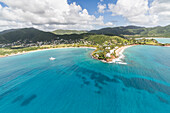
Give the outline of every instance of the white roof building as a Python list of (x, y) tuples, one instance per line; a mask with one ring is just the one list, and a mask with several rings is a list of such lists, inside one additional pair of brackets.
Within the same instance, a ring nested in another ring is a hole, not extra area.
[(98, 53), (97, 55), (96, 53), (96, 57), (99, 57)]
[(114, 53), (115, 49), (111, 49), (113, 50), (110, 50), (110, 54)]
[(106, 57), (111, 57), (111, 55), (112, 54), (108, 53), (107, 52)]
[(114, 48), (117, 49), (119, 47), (117, 46)]
[(106, 47), (105, 49), (110, 49), (110, 47)]

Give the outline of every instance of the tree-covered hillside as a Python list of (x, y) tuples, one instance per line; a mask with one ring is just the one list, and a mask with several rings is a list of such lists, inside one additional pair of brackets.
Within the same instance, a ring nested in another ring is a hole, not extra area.
[(32, 43), (48, 41), (60, 40), (60, 45), (62, 41), (62, 40), (66, 40), (67, 44), (77, 42), (81, 40), (84, 40), (93, 42), (95, 44), (102, 44), (104, 40), (105, 41), (110, 40), (113, 36), (102, 35), (98, 35), (89, 33), (77, 34), (72, 34), (60, 35), (56, 35), (52, 33), (48, 32), (46, 32), (33, 28), (23, 28), (25, 29), (20, 29), (4, 31), (0, 33), (0, 44), (7, 43), (11, 43), (19, 41), (19, 42), (23, 43)]
[(170, 37), (170, 25), (163, 27), (160, 26), (151, 28), (139, 27), (134, 26), (120, 27), (109, 28), (105, 28), (98, 30), (93, 30), (88, 33), (103, 34), (116, 35), (118, 36), (123, 35), (129, 37), (127, 36), (134, 37)]
[[(169, 26), (161, 27), (160, 26), (158, 27), (148, 28), (132, 26), (122, 27), (109, 28), (105, 28), (98, 30), (93, 30), (87, 33), (74, 34), (71, 34), (57, 35), (53, 33), (49, 32), (45, 32), (34, 28), (13, 29), (0, 32), (0, 44), (4, 44), (16, 42), (18, 41), (22, 43), (22, 42), (27, 43), (45, 42), (46, 41), (48, 42), (56, 40), (61, 40), (57, 43), (65, 43), (68, 44), (76, 42), (82, 39), (84, 39), (88, 41), (93, 41), (93, 43), (97, 42), (95, 43), (101, 44), (103, 40), (108, 40), (112, 37), (109, 36), (117, 36), (126, 38), (139, 37), (170, 37), (170, 24)], [(63, 33), (68, 31), (63, 30)], [(62, 39), (66, 41), (64, 42), (62, 42)], [(73, 29), (72, 33), (75, 31)], [(70, 33), (72, 32), (70, 31), (69, 31)], [(75, 32), (77, 32), (76, 30)]]
[(86, 41), (90, 41), (95, 45), (100, 44), (98, 45), (102, 45), (104, 42), (108, 41), (111, 41), (113, 43), (117, 43), (127, 41), (127, 40), (122, 38), (118, 36), (113, 36), (99, 35), (89, 35), (84, 38)]
[(87, 33), (87, 31), (83, 31), (73, 30), (56, 30), (51, 33), (53, 33), (57, 35), (61, 35), (70, 34), (78, 34)]
[(7, 30), (0, 32), (0, 44), (7, 43), (11, 43), (19, 41), (21, 42), (28, 43), (34, 43), (38, 41), (40, 42), (40, 41), (44, 42), (44, 41), (61, 40), (61, 39), (66, 40), (73, 40), (73, 41), (82, 39), (88, 35), (90, 35), (89, 33), (79, 34), (73, 34), (57, 35), (55, 34), (50, 32), (46, 32), (33, 28), (25, 28), (21, 29), (15, 29)]
[(23, 29), (18, 29), (14, 30), (4, 31), (0, 33), (0, 43), (10, 43), (15, 42), (20, 40), (22, 43), (22, 41), (26, 41), (28, 44), (31, 40), (31, 42), (44, 41), (49, 41), (49, 40), (57, 38), (57, 36), (55, 34), (48, 32), (41, 31), (37, 29), (31, 28), (25, 28)]
[(134, 35), (134, 33), (128, 30), (133, 30), (140, 29), (143, 27), (130, 26), (126, 26), (128, 27), (119, 27), (109, 28), (105, 28), (98, 30), (93, 30), (88, 32), (91, 33), (100, 34), (115, 35), (119, 36), (122, 35)]

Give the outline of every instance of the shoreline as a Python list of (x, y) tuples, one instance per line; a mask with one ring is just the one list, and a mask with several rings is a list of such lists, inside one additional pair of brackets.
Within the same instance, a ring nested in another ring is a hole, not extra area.
[(113, 58), (111, 63), (115, 63), (124, 64), (128, 64), (124, 62), (121, 60), (125, 57), (123, 53), (126, 49), (132, 47), (133, 46), (137, 46), (135, 45), (129, 45), (121, 47), (116, 50), (115, 49), (116, 57), (114, 60)]
[(130, 47), (135, 46), (136, 45), (126, 45), (128, 46), (123, 46), (119, 48), (116, 50), (115, 51), (117, 57), (119, 57), (124, 51), (126, 49)]
[[(124, 62), (122, 62), (122, 60), (125, 56), (124, 57), (123, 53), (125, 50), (126, 49), (133, 46), (137, 46), (139, 44), (134, 44), (136, 45), (131, 45), (123, 46), (119, 48), (116, 50), (115, 51), (117, 57), (114, 59), (113, 58), (111, 62), (107, 62), (110, 63), (115, 63), (124, 64), (128, 64)], [(160, 46), (163, 47), (170, 47), (169, 45), (165, 46)], [(155, 45), (151, 45), (154, 46), (155, 46)], [(156, 46), (157, 46), (158, 45), (156, 45)]]
[(124, 50), (130, 47), (135, 46), (137, 45), (126, 45), (128, 46), (123, 46), (115, 50), (116, 56), (116, 58), (114, 57), (111, 58), (111, 61), (103, 60), (98, 59), (94, 57), (93, 56), (91, 52), (91, 57), (94, 59), (98, 60), (104, 63), (114, 63), (125, 64), (127, 63), (122, 62), (121, 59), (122, 59), (126, 56), (123, 55)]
[[(137, 46), (139, 44), (135, 44), (133, 45), (129, 45), (123, 46), (115, 50), (116, 58), (114, 57), (111, 58), (111, 61), (101, 60), (95, 58), (95, 56), (94, 58), (92, 54), (93, 52), (89, 55), (91, 55), (91, 58), (98, 60), (105, 63), (113, 63), (124, 64), (128, 64), (122, 61), (122, 60), (125, 56), (124, 57), (123, 53), (125, 50), (126, 49), (133, 46)], [(98, 48), (94, 47), (63, 47), (59, 48), (52, 48), (44, 49), (40, 49), (29, 51), (25, 51), (14, 54), (6, 55), (0, 55), (0, 58), (3, 58), (13, 56), (21, 55), (33, 52), (44, 51), (49, 50), (60, 49), (75, 48), (87, 48), (96, 50)], [(167, 46), (163, 46), (166, 47), (170, 47), (169, 45)]]
[[(6, 55), (0, 55), (0, 58), (2, 58), (14, 56), (21, 55), (33, 52), (36, 52), (49, 50), (60, 49), (75, 48), (87, 48), (96, 50), (98, 48), (94, 47), (63, 47), (59, 48), (52, 48), (44, 49), (40, 49), (29, 51), (25, 51), (14, 54)], [(128, 46), (123, 46), (115, 50), (117, 58), (112, 59), (112, 61), (108, 62), (104, 60), (100, 60), (101, 61), (105, 63), (116, 63), (118, 61), (122, 61), (119, 59), (121, 59), (125, 56), (123, 54), (124, 50), (130, 47), (134, 46), (136, 45), (126, 45)], [(97, 58), (95, 58), (93, 57), (92, 54), (93, 53), (90, 54), (93, 59), (95, 59)], [(98, 59), (96, 60), (98, 60), (100, 59)]]
[(128, 63), (122, 62), (122, 60), (125, 56), (124, 57), (123, 52), (128, 48), (133, 46), (137, 46), (135, 45), (126, 45), (128, 46), (123, 46), (115, 50), (116, 58), (113, 58), (112, 61), (106, 63), (117, 63), (122, 64), (126, 64)]
[(0, 55), (0, 58), (3, 58), (13, 56), (21, 55), (33, 52), (45, 51), (48, 50), (61, 49), (74, 48), (83, 48), (96, 49), (95, 47), (63, 47), (59, 48), (52, 48), (44, 49), (40, 49), (29, 51), (25, 51), (17, 53), (15, 53), (8, 55)]

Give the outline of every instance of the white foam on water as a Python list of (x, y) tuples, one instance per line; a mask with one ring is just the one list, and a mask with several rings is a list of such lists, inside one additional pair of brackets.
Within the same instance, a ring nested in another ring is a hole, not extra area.
[(119, 57), (115, 59), (113, 59), (111, 63), (121, 64), (126, 65), (128, 64), (124, 62), (123, 63), (123, 59), (126, 57), (123, 55), (123, 53), (125, 49), (122, 49), (119, 53)]

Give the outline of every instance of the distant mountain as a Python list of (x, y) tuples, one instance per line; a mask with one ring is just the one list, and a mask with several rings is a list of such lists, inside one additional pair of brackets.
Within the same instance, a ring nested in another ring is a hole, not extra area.
[(5, 43), (12, 43), (17, 41), (29, 43), (33, 43), (39, 41), (45, 41), (58, 40), (62, 39), (67, 40), (72, 40), (72, 41), (83, 39), (87, 34), (88, 36), (88, 33), (82, 34), (73, 34), (57, 35), (55, 34), (50, 32), (46, 32), (33, 28), (25, 28), (21, 29), (15, 29), (7, 30), (0, 32), (0, 44)]
[(127, 26), (125, 27), (120, 27), (108, 28), (104, 28), (102, 29), (89, 31), (89, 33), (100, 34), (116, 35), (118, 36), (121, 35), (133, 35), (135, 34), (131, 31), (129, 30), (134, 30), (141, 29), (144, 27), (131, 26)]
[(87, 31), (83, 31), (73, 30), (56, 30), (51, 33), (53, 33), (57, 35), (61, 35), (70, 34), (78, 34), (87, 33)]
[(0, 35), (3, 34), (17, 30), (18, 29), (8, 29), (10, 30), (5, 30), (1, 32), (0, 31)]
[(48, 32), (41, 31), (37, 29), (33, 28), (25, 28), (23, 29), (17, 29), (7, 30), (0, 33), (0, 43), (8, 43), (15, 42), (19, 40), (22, 41), (26, 41), (30, 42), (30, 41), (34, 42), (41, 41), (49, 41), (58, 37), (55, 34)]
[[(62, 39), (71, 41), (69, 40), (73, 40), (76, 42), (77, 40), (84, 39), (89, 36), (97, 34), (111, 35), (125, 37), (170, 37), (170, 24), (169, 26), (161, 27), (161, 26), (150, 28), (141, 27), (135, 26), (118, 27), (110, 28), (105, 28), (98, 30), (93, 30), (88, 32), (84, 31), (68, 30), (56, 30), (55, 32), (56, 34), (49, 32), (42, 31), (34, 28), (30, 28), (16, 29), (7, 30), (0, 32), (0, 44), (5, 43), (10, 43), (18, 41), (22, 42), (29, 43), (40, 41), (48, 41)], [(97, 39), (96, 37), (95, 40)], [(59, 35), (56, 35), (57, 34)]]
[(144, 31), (140, 32), (140, 35), (145, 36), (152, 36), (165, 37), (170, 37), (170, 25), (163, 27), (160, 26), (151, 28), (146, 28), (142, 30)]
[(117, 27), (111, 28), (104, 28), (99, 30), (95, 30), (89, 31), (89, 33), (100, 34), (116, 35), (120, 36), (121, 35), (132, 35), (141, 36), (156, 37), (170, 37), (170, 24), (169, 26), (161, 27), (161, 26), (150, 28), (141, 27), (135, 26)]

